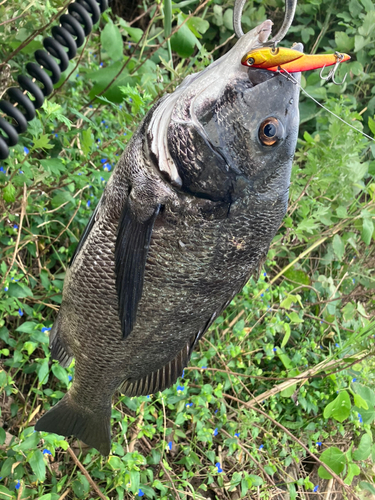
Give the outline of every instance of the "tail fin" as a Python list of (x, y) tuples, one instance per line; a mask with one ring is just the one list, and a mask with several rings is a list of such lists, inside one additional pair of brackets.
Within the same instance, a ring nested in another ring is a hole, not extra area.
[(35, 426), (35, 430), (40, 431), (52, 432), (60, 435), (67, 436), (73, 435), (88, 445), (98, 450), (101, 454), (105, 456), (109, 455), (111, 446), (111, 432), (110, 427), (111, 407), (109, 403), (108, 412), (96, 412), (80, 406), (75, 403), (68, 392), (63, 399), (39, 419)]

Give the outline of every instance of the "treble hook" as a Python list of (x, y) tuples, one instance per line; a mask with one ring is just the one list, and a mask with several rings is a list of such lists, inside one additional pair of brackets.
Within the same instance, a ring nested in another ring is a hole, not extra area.
[(337, 52), (335, 52), (336, 62), (333, 67), (334, 68), (331, 68), (327, 76), (328, 77), (323, 77), (323, 72), (325, 68), (325, 66), (323, 66), (320, 72), (320, 78), (323, 80), (329, 81), (331, 79), (333, 84), (338, 85), (342, 85), (345, 81), (347, 76), (347, 72), (345, 75), (342, 81), (343, 82), (338, 82), (335, 80), (335, 76), (338, 69), (339, 65), (342, 61), (344, 57), (344, 55)]

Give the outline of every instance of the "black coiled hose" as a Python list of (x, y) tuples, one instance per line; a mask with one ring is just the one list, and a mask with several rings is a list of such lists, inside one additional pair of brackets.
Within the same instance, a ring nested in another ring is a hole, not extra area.
[[(15, 126), (0, 116), (0, 160), (6, 159), (9, 155), (9, 147), (15, 146), (18, 142), (20, 133), (26, 132), (28, 122), (36, 116), (35, 110), (41, 107), (45, 97), (51, 94), (53, 90), (53, 85), (59, 81), (62, 72), (66, 70), (70, 59), (75, 57), (77, 50), (84, 42), (85, 38), (91, 31), (94, 24), (98, 22), (100, 16), (108, 7), (108, 0), (77, 0), (68, 6), (68, 14), (62, 15), (59, 20), (60, 26), (52, 27), (52, 37), (44, 38), (43, 43), (45, 50), (37, 50), (34, 55), (38, 64), (30, 62), (25, 66), (29, 75), (43, 85), (42, 89), (27, 76), (21, 75), (17, 78), (19, 84), (23, 91), (28, 91), (35, 99), (31, 100), (20, 89), (15, 87), (9, 88), (6, 92), (9, 100), (0, 100), (0, 109), (3, 113), (16, 122)], [(51, 75), (47, 74), (44, 69), (50, 71)], [(59, 65), (54, 58), (60, 60)], [(23, 113), (18, 107), (23, 107)], [(17, 103), (17, 108), (12, 103)]]

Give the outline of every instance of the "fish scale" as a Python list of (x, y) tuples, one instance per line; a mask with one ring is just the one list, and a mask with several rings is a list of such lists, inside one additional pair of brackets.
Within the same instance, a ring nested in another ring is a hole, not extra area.
[[(75, 373), (72, 386), (62, 400), (39, 420), (35, 428), (68, 436), (74, 435), (106, 455), (110, 452), (110, 421), (112, 396), (118, 390), (131, 397), (157, 392), (171, 386), (182, 373), (199, 339), (252, 275), (257, 273), (286, 211), (292, 159), (296, 144), (298, 125), (298, 87), (281, 76), (264, 70), (249, 70), (240, 64), (243, 54), (259, 45), (265, 22), (240, 39), (230, 52), (201, 72), (189, 77), (171, 94), (165, 96), (150, 110), (129, 142), (79, 243), (66, 274), (60, 311), (51, 332), (50, 341), (52, 356), (66, 366), (75, 357)], [(273, 145), (266, 145), (261, 138), (270, 115), (276, 125)]]

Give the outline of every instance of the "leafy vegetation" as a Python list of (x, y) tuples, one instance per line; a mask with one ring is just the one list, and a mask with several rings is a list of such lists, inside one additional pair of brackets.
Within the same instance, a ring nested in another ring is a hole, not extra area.
[[(199, 71), (231, 47), (233, 2), (220, 0), (143, 3), (137, 19), (120, 19), (107, 10), (84, 46), (63, 75), (52, 98), (47, 101), (0, 169), (1, 202), (0, 237), (1, 244), (0, 337), (1, 367), (0, 498), (52, 500), (102, 498), (228, 498), (315, 498), (332, 488), (356, 499), (375, 492), (373, 465), (375, 461), (374, 427), (375, 413), (374, 365), (375, 251), (375, 145), (301, 94), (301, 132), (293, 168), (289, 211), (271, 247), (265, 268), (258, 279), (253, 277), (200, 343), (182, 380), (162, 394), (130, 399), (119, 394), (113, 405), (113, 454), (106, 460), (93, 450), (81, 449), (81, 443), (33, 430), (36, 418), (64, 395), (74, 376), (74, 364), (66, 370), (50, 359), (47, 336), (59, 307), (66, 266), (120, 154), (143, 116), (157, 98), (176, 87), (188, 73)], [(343, 86), (322, 82), (316, 71), (303, 76), (302, 85), (309, 94), (356, 128), (375, 135), (375, 6), (371, 0), (351, 0), (346, 4), (324, 0), (301, 0), (285, 46), (302, 39), (306, 52), (349, 51), (353, 60), (339, 68), (338, 80), (349, 73)], [(1, 67), (0, 94), (14, 81), (41, 43), (65, 2), (17, 0), (0, 4)], [(283, 17), (283, 1), (270, 0), (266, 2), (249, 1), (242, 18), (245, 31), (270, 16), (277, 22)]]

